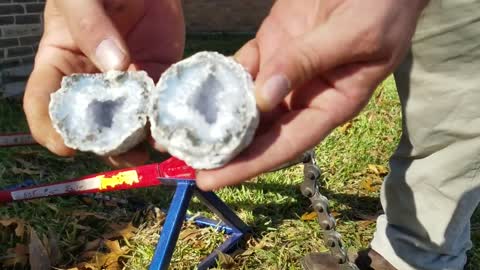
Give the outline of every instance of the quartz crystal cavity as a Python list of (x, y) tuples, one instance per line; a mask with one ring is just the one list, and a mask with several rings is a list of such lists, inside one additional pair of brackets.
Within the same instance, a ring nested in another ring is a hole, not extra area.
[(53, 125), (63, 138), (66, 145), (71, 148), (95, 153), (99, 155), (117, 155), (127, 151), (143, 140), (146, 136), (147, 108), (148, 99), (151, 89), (155, 87), (152, 79), (143, 71), (129, 72), (110, 71), (104, 74), (75, 74), (63, 78), (61, 89), (51, 95), (49, 110)]
[(253, 91), (254, 87), (253, 81), (249, 73), (239, 64), (232, 59), (214, 52), (201, 52), (170, 67), (163, 75), (151, 95), (149, 113), (149, 118), (151, 125), (151, 133), (156, 142), (166, 148), (169, 153), (183, 160), (189, 165), (197, 169), (210, 169), (220, 167), (224, 165), (251, 143), (259, 121), (259, 113), (257, 109)]

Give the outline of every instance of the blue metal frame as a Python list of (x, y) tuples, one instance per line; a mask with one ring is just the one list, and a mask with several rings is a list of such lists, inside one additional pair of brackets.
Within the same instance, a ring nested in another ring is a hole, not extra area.
[(198, 265), (198, 269), (201, 270), (214, 266), (219, 253), (230, 254), (237, 250), (239, 244), (249, 236), (251, 229), (228, 207), (214, 192), (206, 192), (196, 189), (195, 194), (200, 200), (203, 203), (227, 225), (230, 227), (233, 232), (229, 238)]
[(202, 191), (197, 188), (194, 181), (184, 180), (175, 180), (170, 179), (161, 182), (168, 185), (176, 185), (176, 190), (167, 214), (166, 220), (161, 233), (149, 270), (161, 270), (168, 269), (182, 225), (186, 217), (186, 213), (189, 204), (194, 194), (215, 214), (223, 221), (223, 224), (206, 218), (197, 218), (193, 221), (200, 226), (210, 226), (218, 230), (224, 231), (225, 233), (230, 234), (229, 238), (206, 258), (196, 267), (200, 270), (207, 269), (215, 265), (219, 253), (230, 254), (238, 248), (238, 244), (248, 237), (250, 229), (215, 193)]
[[(236, 250), (239, 244), (249, 236), (251, 230), (214, 192), (206, 192), (199, 190), (193, 180), (169, 179), (160, 179), (164, 185), (176, 186), (175, 193), (170, 205), (162, 232), (153, 257), (149, 270), (159, 270), (168, 269), (180, 232), (182, 225), (185, 220), (190, 220), (200, 227), (211, 227), (230, 236), (227, 240), (202, 261), (197, 267), (200, 270), (207, 269), (215, 265), (219, 252), (226, 254), (230, 254)], [(206, 205), (210, 210), (220, 218), (221, 222), (202, 217), (191, 217), (186, 214), (188, 207), (193, 195), (196, 195), (202, 203)], [(37, 185), (36, 181), (30, 179), (20, 184), (12, 185), (6, 188), (7, 190)]]
[(184, 222), (189, 203), (192, 197), (195, 186), (193, 181), (178, 181), (175, 193), (173, 198), (162, 230), (160, 239), (157, 245), (149, 270), (163, 270), (168, 268), (183, 222)]
[(201, 228), (206, 227), (210, 227), (214, 229), (219, 232), (222, 232), (228, 235), (232, 235), (236, 231), (227, 225), (225, 223), (210, 219), (200, 216), (191, 216), (187, 214), (186, 217), (186, 221), (190, 221), (195, 223), (197, 226)]

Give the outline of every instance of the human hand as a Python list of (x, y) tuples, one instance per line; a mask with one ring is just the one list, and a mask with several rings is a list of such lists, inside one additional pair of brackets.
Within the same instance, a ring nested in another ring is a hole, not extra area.
[[(73, 150), (65, 146), (63, 140), (53, 127), (48, 112), (50, 94), (59, 88), (63, 76), (75, 73), (85, 73), (104, 72), (110, 70), (145, 70), (154, 80), (158, 80), (159, 76), (167, 67), (181, 59), (184, 47), (184, 23), (180, 0), (76, 0), (47, 0), (44, 16), (45, 28), (36, 57), (33, 71), (28, 81), (24, 98), (24, 108), (31, 132), (36, 141), (54, 153), (63, 156), (69, 156), (74, 154)], [(106, 159), (110, 164), (123, 167), (144, 162), (149, 158), (146, 149), (139, 147), (130, 152), (116, 157), (110, 157)]]
[(197, 172), (197, 183), (200, 188), (206, 190), (216, 189), (224, 186), (236, 184), (288, 162), (319, 143), (323, 139), (336, 127), (356, 116), (366, 104), (377, 85), (388, 76), (401, 61), (410, 47), (410, 43), (419, 17), (428, 0), (306, 0), (302, 1), (278, 0), (258, 32), (256, 38), (247, 43), (236, 55), (236, 59), (246, 67), (256, 78), (256, 94), (258, 106), (263, 113), (257, 136), (249, 147), (235, 160), (223, 168)]

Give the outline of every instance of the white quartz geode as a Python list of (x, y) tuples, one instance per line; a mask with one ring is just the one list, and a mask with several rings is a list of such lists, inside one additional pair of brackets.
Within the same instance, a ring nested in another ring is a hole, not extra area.
[(52, 94), (49, 109), (50, 117), (56, 130), (60, 133), (68, 147), (82, 151), (92, 152), (101, 155), (117, 155), (127, 151), (145, 139), (146, 131), (148, 98), (151, 90), (154, 86), (153, 80), (143, 71), (127, 72), (111, 71), (104, 74), (75, 74), (63, 78), (61, 88), (56, 92)]
[(254, 87), (253, 81), (249, 73), (238, 63), (233, 60), (215, 52), (200, 52), (170, 67), (162, 76), (156, 87), (151, 93), (149, 113), (149, 118), (151, 126), (151, 133), (156, 142), (166, 148), (169, 153), (183, 160), (189, 165), (197, 169), (210, 169), (223, 166), (232, 159), (251, 142), (259, 122), (259, 116), (253, 91)]

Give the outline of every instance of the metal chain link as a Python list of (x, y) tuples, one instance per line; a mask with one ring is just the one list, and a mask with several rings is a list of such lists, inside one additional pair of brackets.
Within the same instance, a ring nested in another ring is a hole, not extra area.
[(331, 255), (337, 258), (340, 266), (340, 270), (359, 270), (357, 266), (349, 261), (348, 255), (342, 244), (341, 235), (336, 230), (336, 222), (334, 217), (330, 214), (329, 207), (329, 200), (319, 192), (319, 182), (321, 175), (321, 170), (317, 165), (315, 159), (315, 154), (313, 150), (310, 150), (303, 155), (304, 175), (304, 180), (300, 188), (302, 194), (310, 200), (313, 208), (317, 214), (317, 220), (323, 230), (324, 243), (329, 248)]

